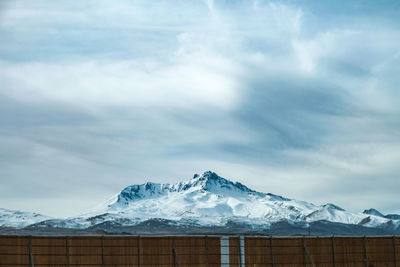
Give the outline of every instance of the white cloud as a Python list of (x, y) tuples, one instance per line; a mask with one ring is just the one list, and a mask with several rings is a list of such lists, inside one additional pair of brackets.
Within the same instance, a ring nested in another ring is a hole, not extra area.
[(132, 61), (110, 62), (94, 62), (71, 64), (36, 63), (16, 64), (3, 64), (3, 71), (1, 76), (4, 86), (1, 92), (19, 100), (39, 102), (58, 102), (71, 105), (95, 108), (107, 106), (166, 107), (187, 108), (191, 109), (198, 108), (202, 105), (208, 105), (218, 108), (229, 108), (233, 106), (237, 97), (239, 83), (235, 77), (239, 71), (234, 62), (215, 56), (214, 58), (206, 57), (201, 61), (197, 58), (190, 58), (190, 60), (180, 60), (166, 64), (161, 64), (157, 62), (138, 62)]
[[(10, 1), (2, 13), (0, 32), (1, 83), (0, 92), (0, 152), (3, 176), (25, 183), (37, 190), (32, 199), (42, 194), (44, 203), (55, 197), (51, 191), (61, 186), (65, 191), (63, 206), (74, 197), (74, 190), (89, 190), (89, 196), (100, 194), (106, 198), (125, 185), (142, 182), (150, 178), (165, 182), (189, 178), (194, 171), (214, 170), (226, 177), (235, 178), (256, 189), (320, 203), (334, 202), (346, 208), (361, 210), (369, 199), (354, 200), (369, 191), (371, 205), (388, 210), (398, 201), (392, 190), (397, 184), (399, 137), (399, 106), (398, 74), (400, 41), (397, 26), (380, 20), (373, 25), (356, 13), (351, 19), (343, 15), (333, 28), (325, 14), (312, 11), (308, 5), (301, 6), (277, 1), (204, 1), (155, 2), (147, 1), (93, 1), (72, 4), (46, 1)], [(35, 186), (31, 179), (40, 179), (49, 187)], [(4, 187), (11, 190), (17, 186), (9, 179)], [(50, 215), (57, 212), (58, 207), (46, 207)], [(388, 194), (390, 200), (379, 201), (379, 197)], [(25, 202), (21, 200), (15, 207), (21, 207)], [(379, 183), (381, 176), (388, 184)], [(65, 181), (77, 183), (69, 187)]]

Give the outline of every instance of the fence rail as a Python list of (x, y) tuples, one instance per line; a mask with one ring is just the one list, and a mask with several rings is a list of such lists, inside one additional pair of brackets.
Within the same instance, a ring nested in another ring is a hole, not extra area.
[(189, 266), (198, 267), (277, 267), (296, 266), (313, 267), (317, 266), (350, 267), (371, 267), (379, 266), (400, 267), (400, 237), (263, 237), (241, 236), (162, 236), (158, 237), (138, 236), (61, 236), (54, 237), (46, 236), (0, 236), (0, 267), (45, 267), (49, 266), (60, 267), (151, 267), (159, 266), (166, 267), (185, 267)]

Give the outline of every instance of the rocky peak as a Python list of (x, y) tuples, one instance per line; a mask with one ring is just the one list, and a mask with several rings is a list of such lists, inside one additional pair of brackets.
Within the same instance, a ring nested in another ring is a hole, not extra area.
[(227, 191), (231, 190), (237, 192), (256, 193), (256, 191), (250, 189), (242, 184), (238, 182), (233, 182), (229, 180), (219, 176), (214, 172), (210, 171), (206, 171), (201, 175), (195, 174), (191, 182), (193, 187), (200, 187), (203, 191), (217, 192), (223, 190), (223, 191), (227, 190)]
[(327, 204), (321, 206), (324, 208), (337, 210), (341, 211), (345, 211), (344, 209), (338, 206), (331, 203), (327, 203)]
[(373, 208), (369, 208), (371, 209), (365, 210), (364, 209), (363, 214), (365, 214), (381, 217), (385, 217), (382, 213), (377, 210)]

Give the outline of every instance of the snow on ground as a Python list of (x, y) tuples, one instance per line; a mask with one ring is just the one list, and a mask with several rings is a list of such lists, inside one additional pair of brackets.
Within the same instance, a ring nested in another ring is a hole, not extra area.
[(357, 224), (369, 227), (377, 227), (391, 222), (396, 227), (400, 227), (400, 220), (393, 220), (386, 218), (378, 212), (356, 213), (350, 213), (339, 207), (332, 204), (318, 206), (308, 202), (285, 198), (274, 194), (257, 192), (239, 183), (235, 183), (223, 178), (212, 172), (208, 171), (201, 175), (196, 175), (190, 180), (173, 184), (164, 184), (150, 183), (128, 186), (104, 204), (82, 215), (66, 219), (54, 219), (38, 214), (0, 209), (0, 225), (20, 228), (32, 224), (39, 223), (44, 226), (71, 228), (85, 228), (106, 222), (122, 225), (133, 225), (149, 219), (156, 218), (171, 220), (183, 224), (187, 223), (206, 226), (216, 225), (223, 226), (229, 221), (259, 227), (267, 227), (276, 222), (284, 220), (290, 223), (308, 223), (322, 220), (339, 223), (352, 224)]

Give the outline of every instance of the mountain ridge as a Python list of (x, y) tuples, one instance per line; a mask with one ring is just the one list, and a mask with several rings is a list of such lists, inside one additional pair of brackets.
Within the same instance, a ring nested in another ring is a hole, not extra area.
[(230, 225), (241, 225), (246, 229), (271, 229), (276, 225), (284, 222), (295, 227), (313, 227), (319, 222), (330, 222), (325, 225), (348, 225), (352, 227), (380, 228), (396, 231), (400, 229), (400, 221), (395, 214), (385, 216), (377, 211), (372, 209), (364, 211), (364, 213), (351, 213), (340, 207), (331, 203), (316, 205), (308, 202), (291, 199), (269, 193), (258, 192), (238, 182), (234, 182), (219, 176), (210, 170), (201, 175), (195, 174), (192, 179), (174, 184), (167, 184), (147, 182), (143, 184), (127, 186), (111, 199), (99, 207), (79, 216), (63, 219), (56, 219), (45, 217), (30, 224), (14, 224), (15, 228), (52, 228), (85, 229), (99, 228), (118, 229), (126, 227), (134, 227), (148, 221), (171, 222), (174, 227), (230, 227)]

